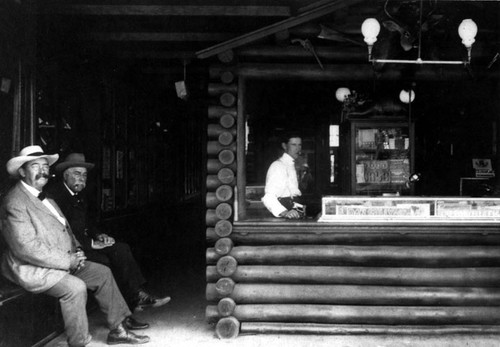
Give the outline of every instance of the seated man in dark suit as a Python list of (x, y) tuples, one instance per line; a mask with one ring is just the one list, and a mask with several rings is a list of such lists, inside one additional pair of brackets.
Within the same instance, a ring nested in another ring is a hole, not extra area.
[(86, 186), (87, 171), (94, 167), (94, 163), (87, 163), (83, 154), (79, 153), (70, 153), (65, 160), (55, 166), (56, 172), (63, 174), (63, 180), (55, 185), (49, 188), (48, 192), (60, 207), (70, 224), (75, 236), (83, 246), (87, 259), (106, 265), (110, 267), (119, 287), (131, 310), (141, 310), (145, 308), (162, 306), (170, 301), (170, 297), (155, 297), (144, 290), (143, 286), (146, 282), (128, 244), (121, 242), (117, 242), (111, 237), (94, 226), (88, 215), (88, 205), (83, 192)]

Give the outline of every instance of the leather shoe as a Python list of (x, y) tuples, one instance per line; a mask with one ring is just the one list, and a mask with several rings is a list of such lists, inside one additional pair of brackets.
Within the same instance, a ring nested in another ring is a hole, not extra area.
[(169, 296), (161, 297), (157, 297), (148, 293), (143, 290), (139, 290), (136, 297), (135, 304), (136, 310), (141, 311), (148, 308), (154, 308), (162, 306), (168, 303), (171, 299)]
[(107, 338), (107, 345), (126, 344), (142, 344), (147, 343), (151, 340), (148, 336), (144, 335), (137, 335), (127, 330), (127, 329), (122, 322), (117, 328), (110, 331)]
[(131, 316), (128, 316), (123, 322), (124, 326), (129, 330), (136, 330), (145, 329), (149, 328), (149, 324), (144, 322), (141, 322), (135, 319)]

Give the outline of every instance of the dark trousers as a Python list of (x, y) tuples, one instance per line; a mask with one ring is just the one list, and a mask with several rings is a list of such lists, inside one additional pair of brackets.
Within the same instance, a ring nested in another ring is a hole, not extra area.
[(111, 269), (119, 288), (127, 303), (130, 309), (133, 310), (133, 301), (136, 293), (144, 284), (146, 282), (128, 244), (120, 242), (117, 242), (112, 246), (97, 250), (89, 250), (85, 252), (87, 259), (107, 266)]

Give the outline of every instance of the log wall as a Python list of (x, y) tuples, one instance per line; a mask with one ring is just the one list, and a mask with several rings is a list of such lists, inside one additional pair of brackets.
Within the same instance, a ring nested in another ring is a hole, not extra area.
[(208, 245), (206, 253), (206, 300), (206, 320), (214, 325), (218, 338), (235, 338), (241, 333), (333, 334), (421, 334), (446, 333), (483, 334), (500, 333), (500, 231), (498, 226), (466, 225), (337, 225), (311, 221), (304, 223), (234, 221), (238, 213), (237, 189), (244, 189), (244, 182), (236, 182), (237, 170), (244, 170), (244, 151), (237, 137), (238, 131), (243, 125), (242, 108), (238, 93), (244, 94), (244, 84), (238, 82), (231, 51), (218, 57), (222, 65), (211, 68), (208, 92), (214, 102), (208, 107), (206, 201), (206, 238)]
[(207, 320), (216, 324), (216, 335), (222, 338), (232, 338), (241, 333), (358, 334), (500, 333), (500, 234), (490, 226), (423, 226), (382, 225), (357, 227), (311, 222), (302, 225), (281, 223), (262, 223), (240, 221), (233, 223), (231, 232), (216, 239), (214, 230), (207, 230), (207, 240), (211, 244), (206, 253), (207, 266), (206, 277)]

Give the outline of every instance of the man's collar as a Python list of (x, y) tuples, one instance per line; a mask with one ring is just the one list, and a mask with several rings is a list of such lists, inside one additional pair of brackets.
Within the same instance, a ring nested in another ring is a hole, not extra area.
[(63, 184), (65, 187), (73, 197), (75, 195), (77, 194), (71, 190), (63, 180)]
[(293, 163), (295, 162), (295, 159), (287, 153), (285, 152), (282, 157), (285, 161)]
[(23, 185), (30, 193), (36, 197), (38, 197), (38, 196), (40, 192), (39, 190), (29, 185), (22, 180), (20, 181)]

